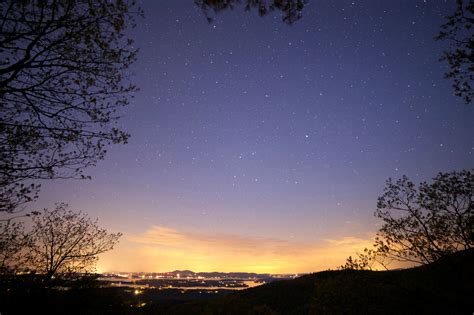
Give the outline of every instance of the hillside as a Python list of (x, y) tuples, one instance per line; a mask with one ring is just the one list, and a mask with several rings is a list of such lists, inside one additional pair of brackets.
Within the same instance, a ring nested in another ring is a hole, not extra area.
[(48, 290), (20, 278), (15, 280), (0, 282), (0, 314), (27, 314), (31, 313), (64, 314), (238, 314), (438, 314), (472, 314), (474, 309), (474, 249), (454, 254), (430, 265), (410, 269), (391, 271), (323, 271), (291, 280), (277, 281), (253, 288), (236, 292), (224, 290), (206, 292), (197, 290), (184, 291), (175, 289), (160, 290), (156, 289), (145, 289), (142, 294), (135, 295), (132, 288), (123, 287), (79, 286), (70, 290)]
[(403, 270), (374, 272), (375, 271), (326, 271), (308, 275), (292, 280), (280, 281), (217, 298), (209, 301), (176, 305), (160, 310), (168, 314), (342, 314), (404, 314), (408, 313), (419, 314), (471, 314), (474, 310), (474, 250), (460, 252), (430, 265)]

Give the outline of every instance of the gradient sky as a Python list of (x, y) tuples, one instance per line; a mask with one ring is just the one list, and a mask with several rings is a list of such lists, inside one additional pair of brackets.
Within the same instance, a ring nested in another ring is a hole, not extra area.
[(191, 0), (176, 1), (146, 1), (142, 3), (145, 14), (131, 34), (141, 52), (133, 68), (134, 80), (141, 89), (126, 110), (120, 124), (132, 135), (128, 145), (111, 147), (105, 160), (89, 171), (90, 181), (63, 180), (44, 182), (41, 198), (34, 207), (52, 207), (55, 201), (62, 201), (99, 219), (100, 224), (110, 230), (125, 233), (119, 245), (99, 261), (98, 270), (145, 271), (167, 271), (186, 268), (196, 271), (245, 271), (291, 273), (315, 271), (340, 265), (347, 256), (368, 245), (380, 224), (372, 215), (387, 178), (405, 174), (417, 182), (431, 179), (437, 172), (472, 168), (474, 164), (473, 108), (452, 95), (451, 83), (442, 77), (447, 67), (438, 60), (446, 44), (434, 41), (444, 16), (454, 11), (454, 1), (348, 1), (310, 0), (303, 12), (303, 18), (291, 26), (282, 23), (279, 11), (260, 18), (255, 11), (246, 13), (242, 7), (216, 15), (211, 24)]

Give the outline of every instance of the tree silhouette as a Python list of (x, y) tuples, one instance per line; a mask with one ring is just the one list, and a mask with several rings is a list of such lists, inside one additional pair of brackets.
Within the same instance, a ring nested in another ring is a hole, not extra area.
[(435, 39), (449, 41), (451, 45), (450, 49), (444, 52), (441, 61), (447, 61), (450, 69), (446, 72), (445, 77), (453, 80), (454, 95), (463, 98), (466, 103), (471, 103), (474, 96), (473, 86), (474, 78), (474, 38), (472, 29), (474, 25), (474, 2), (470, 1), (457, 0), (456, 9), (452, 15), (446, 17), (447, 21), (442, 27), (442, 29)]
[[(288, 24), (292, 24), (302, 17), (302, 11), (305, 5), (309, 1), (305, 0), (275, 0), (271, 1), (259, 0), (245, 0), (245, 10), (249, 11), (253, 9), (257, 9), (260, 16), (264, 16), (270, 12), (277, 10), (283, 12), (282, 20)], [(210, 22), (213, 20), (209, 12), (211, 10), (216, 13), (226, 10), (233, 9), (236, 5), (242, 2), (239, 0), (195, 0), (196, 5), (201, 8)]]
[(107, 144), (127, 143), (128, 134), (116, 127), (113, 122), (118, 118), (117, 110), (128, 103), (131, 94), (137, 88), (128, 82), (127, 69), (135, 59), (137, 51), (133, 46), (133, 41), (125, 36), (126, 27), (134, 26), (134, 17), (142, 12), (133, 1), (111, 1), (107, 0), (87, 1), (22, 1), (10, 0), (0, 2), (0, 199), (0, 211), (13, 212), (22, 204), (35, 198), (39, 188), (31, 181), (42, 179), (65, 178), (84, 178), (83, 169), (94, 164), (105, 156)]
[(383, 195), (379, 198), (375, 215), (383, 220), (384, 224), (380, 230), (375, 244), (381, 253), (390, 258), (402, 261), (407, 261), (424, 264), (432, 262), (446, 255), (462, 249), (471, 249), (474, 243), (470, 237), (470, 225), (474, 212), (474, 174), (469, 171), (465, 170), (460, 172), (444, 173), (439, 173), (431, 184), (424, 182), (420, 184), (418, 188), (405, 176), (395, 182), (389, 179)]
[(347, 269), (354, 270), (373, 270), (379, 267), (383, 267), (384, 269), (388, 270), (387, 263), (385, 257), (379, 254), (376, 248), (369, 249), (365, 248), (362, 253), (357, 253), (355, 257), (350, 256), (346, 259), (345, 264), (340, 266), (339, 269), (343, 270)]
[(432, 183), (422, 182), (418, 187), (405, 176), (395, 182), (390, 179), (386, 182), (384, 193), (378, 199), (377, 208), (375, 215), (383, 221), (383, 225), (377, 233), (373, 249), (366, 249), (355, 258), (349, 257), (341, 269), (371, 269), (378, 264), (384, 267), (392, 261), (408, 262), (418, 264), (428, 264), (457, 251), (472, 248), (474, 244), (472, 236), (474, 217), (474, 174), (470, 171), (464, 170), (459, 172), (440, 173), (434, 178)]
[(29, 234), (30, 239), (25, 253), (28, 262), (27, 266), (38, 273), (44, 276), (45, 281), (49, 281), (54, 277), (66, 278), (83, 277), (84, 275), (94, 271), (95, 265), (98, 259), (98, 255), (105, 252), (113, 249), (122, 233), (109, 233), (97, 225), (97, 220), (93, 221), (84, 214), (80, 212), (75, 212), (68, 210), (66, 204), (57, 204), (54, 210), (44, 209), (42, 212), (32, 216), (33, 225), (32, 230)]
[(30, 239), (24, 231), (24, 223), (11, 220), (0, 221), (0, 274), (7, 274), (19, 270), (25, 263), (25, 255), (22, 254), (22, 250), (30, 243)]

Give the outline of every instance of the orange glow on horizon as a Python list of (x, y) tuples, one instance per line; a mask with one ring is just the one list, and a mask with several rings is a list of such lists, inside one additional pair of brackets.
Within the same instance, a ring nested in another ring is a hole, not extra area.
[(102, 271), (159, 272), (187, 269), (197, 272), (207, 272), (211, 271), (232, 272), (281, 273), (287, 274), (311, 272), (329, 269), (335, 269), (343, 263), (348, 256), (361, 251), (372, 244), (372, 238), (363, 239), (354, 237), (343, 237), (339, 239), (327, 239), (319, 244), (308, 244), (299, 242), (276, 239), (225, 234), (194, 233), (161, 226), (153, 226), (141, 234), (125, 236), (120, 245), (111, 252), (101, 256), (97, 269)]

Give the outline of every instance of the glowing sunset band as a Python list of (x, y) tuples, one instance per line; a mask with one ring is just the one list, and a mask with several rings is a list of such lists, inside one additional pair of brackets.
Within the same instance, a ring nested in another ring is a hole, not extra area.
[(99, 271), (121, 270), (126, 271), (162, 272), (180, 269), (188, 269), (196, 272), (203, 271), (274, 273), (296, 273), (317, 271), (336, 267), (344, 263), (345, 258), (372, 244), (371, 238), (363, 239), (352, 237), (344, 237), (336, 240), (330, 239), (325, 240), (319, 244), (309, 244), (284, 240), (227, 234), (216, 234), (187, 232), (163, 226), (153, 226), (142, 234), (126, 236), (120, 245), (112, 252), (101, 257), (98, 267)]

